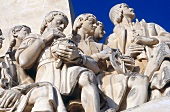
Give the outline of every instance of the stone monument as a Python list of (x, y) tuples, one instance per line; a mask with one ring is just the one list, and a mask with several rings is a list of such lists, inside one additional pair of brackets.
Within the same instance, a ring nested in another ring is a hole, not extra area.
[(74, 21), (74, 15), (71, 0), (29, 0), (25, 1), (19, 0), (12, 0), (4, 1), (0, 0), (1, 7), (0, 8), (0, 68), (0, 112), (121, 112), (119, 111), (128, 112), (144, 112), (142, 111), (150, 112), (161, 111), (168, 112), (170, 109), (170, 54), (170, 33), (166, 31), (160, 26), (154, 23), (148, 23), (144, 20), (140, 21), (132, 22), (135, 17), (134, 10), (124, 3), (118, 4), (112, 7), (109, 14), (111, 20), (115, 26), (112, 35), (111, 33), (104, 43), (99, 43), (105, 33), (104, 28), (104, 24), (97, 19), (95, 15), (89, 13), (81, 14)]

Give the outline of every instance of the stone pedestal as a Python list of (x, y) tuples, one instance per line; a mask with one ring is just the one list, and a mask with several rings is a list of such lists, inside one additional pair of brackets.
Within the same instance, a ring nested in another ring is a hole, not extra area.
[(139, 106), (137, 106), (133, 108), (123, 111), (121, 112), (169, 112), (170, 110), (170, 97), (165, 97), (151, 101)]

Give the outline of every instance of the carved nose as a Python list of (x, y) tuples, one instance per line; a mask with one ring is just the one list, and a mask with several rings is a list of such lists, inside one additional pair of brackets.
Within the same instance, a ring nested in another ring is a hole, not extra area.
[(60, 27), (64, 28), (64, 24), (62, 24), (58, 26), (60, 26)]
[(133, 8), (129, 8), (132, 13), (134, 10)]
[(96, 24), (92, 24), (94, 25), (92, 26), (96, 28), (98, 26)]
[(106, 31), (103, 31), (104, 34), (106, 34)]

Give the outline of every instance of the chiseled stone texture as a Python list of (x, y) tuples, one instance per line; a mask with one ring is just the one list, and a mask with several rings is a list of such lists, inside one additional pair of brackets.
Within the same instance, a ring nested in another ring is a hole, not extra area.
[(71, 32), (72, 26), (72, 19), (75, 18), (71, 16), (74, 16), (72, 7), (71, 2), (70, 0), (4, 0), (0, 0), (0, 5), (1, 3), (0, 10), (0, 29), (2, 29), (3, 35), (7, 38), (3, 45), (5, 45), (0, 51), (0, 56), (6, 52), (8, 47), (9, 42), (5, 42), (10, 40), (8, 38), (8, 33), (10, 29), (11, 28), (17, 25), (25, 25), (29, 26), (32, 30), (33, 33), (40, 33), (40, 27), (45, 15), (51, 11), (58, 10), (56, 11), (61, 11), (66, 14), (69, 19), (69, 24), (65, 31), (64, 32), (65, 34), (69, 34)]
[(121, 112), (169, 112), (170, 110), (170, 97), (162, 97), (162, 98), (151, 101), (144, 104), (140, 106), (137, 106), (135, 107)]

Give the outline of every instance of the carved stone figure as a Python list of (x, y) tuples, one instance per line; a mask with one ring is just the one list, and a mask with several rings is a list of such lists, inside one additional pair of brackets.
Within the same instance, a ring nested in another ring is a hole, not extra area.
[[(85, 112), (99, 112), (99, 102), (100, 102), (98, 90), (96, 86), (96, 78), (94, 73), (98, 74), (99, 70), (99, 69), (96, 65), (95, 61), (91, 58), (89, 58), (80, 53), (75, 45), (67, 39), (65, 39), (66, 41), (65, 43), (64, 38), (66, 38), (65, 34), (62, 32), (66, 27), (68, 23), (68, 19), (67, 19), (66, 15), (61, 12), (57, 11), (53, 11), (49, 13), (48, 13), (43, 22), (41, 28), (41, 34), (43, 34), (39, 36), (33, 35), (35, 36), (31, 35), (25, 38), (22, 43), (17, 52), (18, 52), (18, 56), (17, 60), (21, 67), (26, 70), (27, 69), (34, 67), (36, 68), (36, 77), (35, 82), (42, 82), (46, 81), (52, 83), (59, 91), (62, 94), (63, 98), (72, 98), (68, 96), (73, 94), (75, 89), (78, 89), (78, 84), (81, 88), (81, 102)], [(67, 103), (69, 102), (64, 102)]]
[[(2, 8), (9, 7), (9, 10), (4, 11), (1, 19), (3, 22), (0, 31), (0, 47), (1, 51), (0, 62), (0, 112), (86, 112), (114, 112), (123, 110), (128, 111), (144, 110), (151, 111), (148, 107), (155, 108), (158, 102), (162, 103), (159, 111), (164, 110), (161, 108), (165, 108), (165, 111), (170, 109), (164, 103), (168, 101), (170, 94), (170, 33), (166, 31), (160, 26), (154, 23), (147, 23), (143, 20), (134, 22), (131, 21), (135, 18), (134, 10), (124, 3), (118, 4), (112, 7), (109, 14), (111, 20), (115, 26), (112, 34), (106, 39), (105, 44), (99, 42), (103, 37), (105, 33), (103, 23), (97, 20), (97, 19), (93, 14), (87, 13), (79, 15), (75, 20), (73, 26), (73, 31), (71, 24), (73, 19), (74, 19), (70, 0), (59, 0), (55, 2), (52, 0), (40, 0), (32, 5), (32, 2), (22, 2), (22, 0), (6, 2)], [(52, 11), (47, 14), (42, 22), (38, 23), (41, 19), (36, 18), (42, 18), (43, 14), (54, 8), (65, 11), (64, 12), (56, 11)], [(39, 24), (41, 24), (40, 34), (34, 34), (30, 31), (37, 31)], [(8, 12), (14, 8), (15, 14), (9, 15), (4, 15)], [(18, 24), (23, 23), (32, 27), (30, 28), (25, 25), (18, 25), (11, 28), (11, 25)], [(35, 14), (31, 15), (32, 11), (35, 11)], [(11, 29), (7, 37), (9, 27)], [(69, 31), (72, 31), (72, 34), (68, 35)], [(159, 97), (167, 96), (163, 98)], [(150, 101), (154, 99), (158, 100)]]
[(17, 80), (13, 78), (13, 80), (18, 81), (18, 84), (29, 84), (34, 82), (34, 79), (31, 78), (31, 74), (28, 75), (26, 72), (26, 71), (23, 70), (17, 62), (15, 56), (15, 54), (17, 58), (18, 53), (17, 55), (16, 51), (19, 47), (21, 44), (21, 43), (25, 38), (26, 37), (31, 34), (31, 30), (28, 26), (24, 25), (16, 25), (18, 26), (14, 26), (13, 29), (12, 27), (9, 33), (10, 37), (11, 35), (11, 40), (10, 45), (8, 51), (6, 55), (6, 58), (8, 55), (9, 59), (13, 60), (12, 61), (14, 67), (15, 66), (14, 70), (10, 70), (13, 71), (12, 76), (16, 76), (15, 77), (17, 76), (18, 79)]
[[(151, 84), (152, 93), (150, 99), (160, 98), (158, 97), (163, 96), (164, 96), (169, 93), (168, 92), (168, 88), (170, 87), (166, 87), (169, 81), (169, 74), (164, 74), (164, 72), (168, 73), (169, 72), (169, 68), (167, 66), (169, 62), (168, 60), (169, 56), (167, 55), (169, 51), (169, 47), (168, 47), (170, 36), (170, 34), (163, 29), (163, 28), (158, 25), (154, 23), (147, 23), (143, 20), (139, 22), (138, 19), (135, 23), (131, 21), (135, 18), (135, 13), (134, 13), (132, 8), (129, 8), (128, 4), (122, 3), (112, 7), (109, 14), (111, 21), (115, 24), (114, 33), (109, 36), (106, 41), (106, 44), (112, 48), (118, 48), (124, 54), (131, 56), (136, 59), (135, 60), (135, 64), (136, 66), (134, 70), (135, 72), (139, 72), (145, 75), (149, 76)], [(161, 49), (166, 49), (164, 54), (161, 50)]]
[[(18, 49), (18, 48), (25, 37), (29, 35), (31, 32), (31, 30), (28, 26), (24, 25), (19, 25), (17, 26), (13, 26), (15, 27), (11, 28), (11, 30), (9, 34), (11, 37), (12, 35), (11, 39), (12, 37), (11, 41), (12, 40), (10, 44), (10, 48), (9, 46), (10, 50), (14, 50), (13, 51), (17, 49)], [(12, 46), (13, 49), (11, 49)]]
[[(8, 55), (9, 52), (5, 55), (4, 60), (6, 61), (2, 62), (3, 67), (2, 65), (1, 68), (1, 81), (3, 81), (3, 86), (1, 86), (0, 110), (3, 111), (15, 111), (19, 112), (28, 111), (52, 111), (56, 110), (56, 108), (61, 111), (57, 106), (60, 107), (55, 101), (54, 96), (50, 94), (56, 91), (53, 90), (53, 86), (49, 83), (45, 82), (39, 83), (32, 83), (34, 82), (32, 78), (27, 74), (25, 74), (25, 73), (15, 61), (16, 60), (11, 59), (12, 56), (10, 56), (15, 54), (10, 54)], [(30, 32), (30, 28), (24, 25), (20, 25), (12, 28), (11, 31), (13, 38), (20, 38), (24, 39)], [(13, 49), (14, 45), (17, 42), (12, 41), (11, 44), (10, 49)], [(10, 53), (12, 52), (11, 50)], [(19, 86), (18, 84), (19, 81)], [(16, 75), (15, 73), (16, 71)]]
[[(122, 74), (118, 74), (119, 72), (110, 67), (108, 68), (106, 64), (106, 59), (108, 59), (112, 52), (113, 52), (111, 48), (108, 47), (108, 46), (94, 41), (94, 35), (97, 36), (102, 36), (104, 33), (104, 29), (102, 24), (102, 28), (95, 31), (94, 29), (96, 28), (95, 24), (97, 23), (96, 17), (91, 14), (82, 14), (76, 18), (73, 28), (74, 32), (74, 38), (77, 42), (78, 46), (86, 55), (90, 56), (98, 62), (98, 65), (101, 70), (105, 72), (108, 72), (106, 76), (104, 77), (99, 75), (102, 81), (101, 90), (106, 94), (107, 98), (106, 98), (110, 109), (111, 108), (112, 108), (117, 111), (123, 99), (126, 99), (127, 104), (123, 105), (122, 109), (124, 109), (132, 107), (146, 102), (147, 100), (148, 77), (140, 75), (137, 73), (127, 73), (126, 75)], [(128, 57), (124, 58), (121, 60), (125, 62), (125, 66), (133, 68), (133, 64), (132, 60), (128, 59)], [(131, 91), (125, 95), (125, 93), (126, 90)], [(89, 33), (87, 33), (87, 28), (89, 31)], [(126, 95), (128, 94), (128, 98)], [(92, 26), (89, 28), (87, 27)], [(111, 83), (108, 82), (112, 81), (111, 82)], [(114, 52), (116, 51), (115, 49)]]

